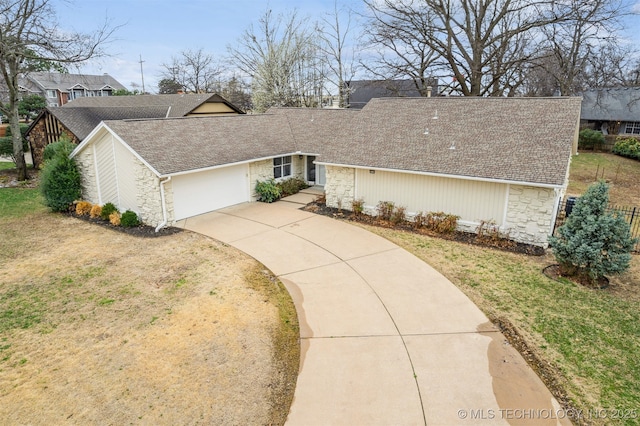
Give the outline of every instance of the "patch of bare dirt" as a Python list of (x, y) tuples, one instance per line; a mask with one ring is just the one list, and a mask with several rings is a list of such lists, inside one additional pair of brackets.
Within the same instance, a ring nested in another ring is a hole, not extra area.
[(136, 238), (63, 215), (42, 214), (0, 222), (6, 231), (0, 244), (0, 424), (284, 424), (293, 395), (298, 365), (297, 323), (293, 305), (281, 284), (253, 259), (226, 245), (186, 231), (161, 238)]

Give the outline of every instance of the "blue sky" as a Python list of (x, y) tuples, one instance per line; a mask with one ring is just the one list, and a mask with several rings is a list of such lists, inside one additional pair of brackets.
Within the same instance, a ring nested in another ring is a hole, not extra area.
[[(156, 92), (162, 63), (169, 63), (172, 56), (183, 50), (200, 48), (222, 60), (227, 53), (227, 45), (233, 45), (250, 25), (257, 22), (268, 7), (276, 14), (297, 9), (299, 16), (314, 20), (333, 10), (334, 0), (119, 0), (52, 0), (52, 4), (56, 9), (61, 27), (82, 32), (89, 32), (97, 28), (108, 18), (113, 25), (123, 25), (116, 31), (113, 41), (106, 47), (110, 56), (82, 66), (79, 71), (89, 74), (109, 73), (127, 87), (132, 88), (132, 83), (141, 85), (140, 59), (142, 55), (146, 91)], [(633, 15), (624, 20), (629, 38), (634, 38), (636, 43), (640, 43), (640, 15)], [(339, 5), (362, 11), (362, 0), (338, 0)], [(630, 5), (640, 14), (640, 0), (624, 0)]]

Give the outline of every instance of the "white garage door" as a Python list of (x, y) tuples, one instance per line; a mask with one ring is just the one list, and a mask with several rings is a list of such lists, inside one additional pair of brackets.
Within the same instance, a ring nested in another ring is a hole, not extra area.
[(208, 212), (250, 200), (247, 165), (238, 165), (202, 172), (176, 176), (172, 180), (175, 219), (178, 220)]

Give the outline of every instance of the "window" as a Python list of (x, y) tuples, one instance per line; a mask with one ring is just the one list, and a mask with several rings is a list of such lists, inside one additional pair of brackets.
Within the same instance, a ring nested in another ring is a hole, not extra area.
[(273, 158), (274, 178), (280, 178), (284, 177), (291, 176), (291, 156), (285, 156), (283, 157)]
[(627, 122), (625, 128), (625, 132), (623, 133), (630, 134), (640, 134), (640, 122)]
[(57, 98), (57, 94), (56, 90), (47, 90), (47, 97), (50, 98)]

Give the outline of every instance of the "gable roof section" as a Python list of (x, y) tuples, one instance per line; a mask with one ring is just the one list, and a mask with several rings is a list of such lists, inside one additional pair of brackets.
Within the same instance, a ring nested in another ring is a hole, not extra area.
[(624, 88), (596, 89), (587, 91), (583, 93), (582, 111), (581, 113), (582, 119), (589, 120), (616, 121), (640, 121), (640, 87), (626, 87)]
[(244, 113), (220, 96), (216, 94), (178, 94), (156, 95), (113, 96), (99, 97), (82, 97), (71, 101), (60, 108), (97, 107), (128, 107), (132, 108), (139, 107), (156, 107), (161, 106), (169, 108), (168, 117), (183, 117), (201, 105), (208, 102), (221, 102), (230, 107), (239, 113)]
[(295, 144), (287, 125), (287, 118), (283, 116), (263, 114), (253, 115), (218, 116), (156, 120), (139, 120), (107, 121), (103, 123), (161, 175), (169, 175), (188, 171), (197, 170), (258, 159), (290, 154), (296, 152)]
[(580, 98), (473, 98), (469, 97), (451, 98), (438, 97), (434, 98), (385, 98), (372, 100), (342, 132), (341, 140), (322, 152), (319, 162), (324, 163), (470, 177), (492, 180), (535, 183), (547, 185), (562, 185), (566, 179), (571, 151), (579, 120)]
[(167, 114), (168, 108), (163, 106), (148, 106), (144, 107), (96, 107), (74, 108), (66, 108), (60, 107), (47, 109), (54, 116), (70, 131), (81, 141), (91, 133), (91, 132), (101, 121), (108, 120), (135, 119), (144, 118), (164, 118)]
[[(395, 80), (355, 80), (344, 83), (347, 87), (349, 95), (348, 99), (350, 108), (360, 109), (364, 107), (371, 99), (385, 97), (420, 97), (422, 96), (416, 87), (413, 80), (406, 79), (402, 80), (397, 79)], [(438, 92), (438, 81), (436, 77), (431, 80), (432, 92), (432, 96), (436, 96)]]

